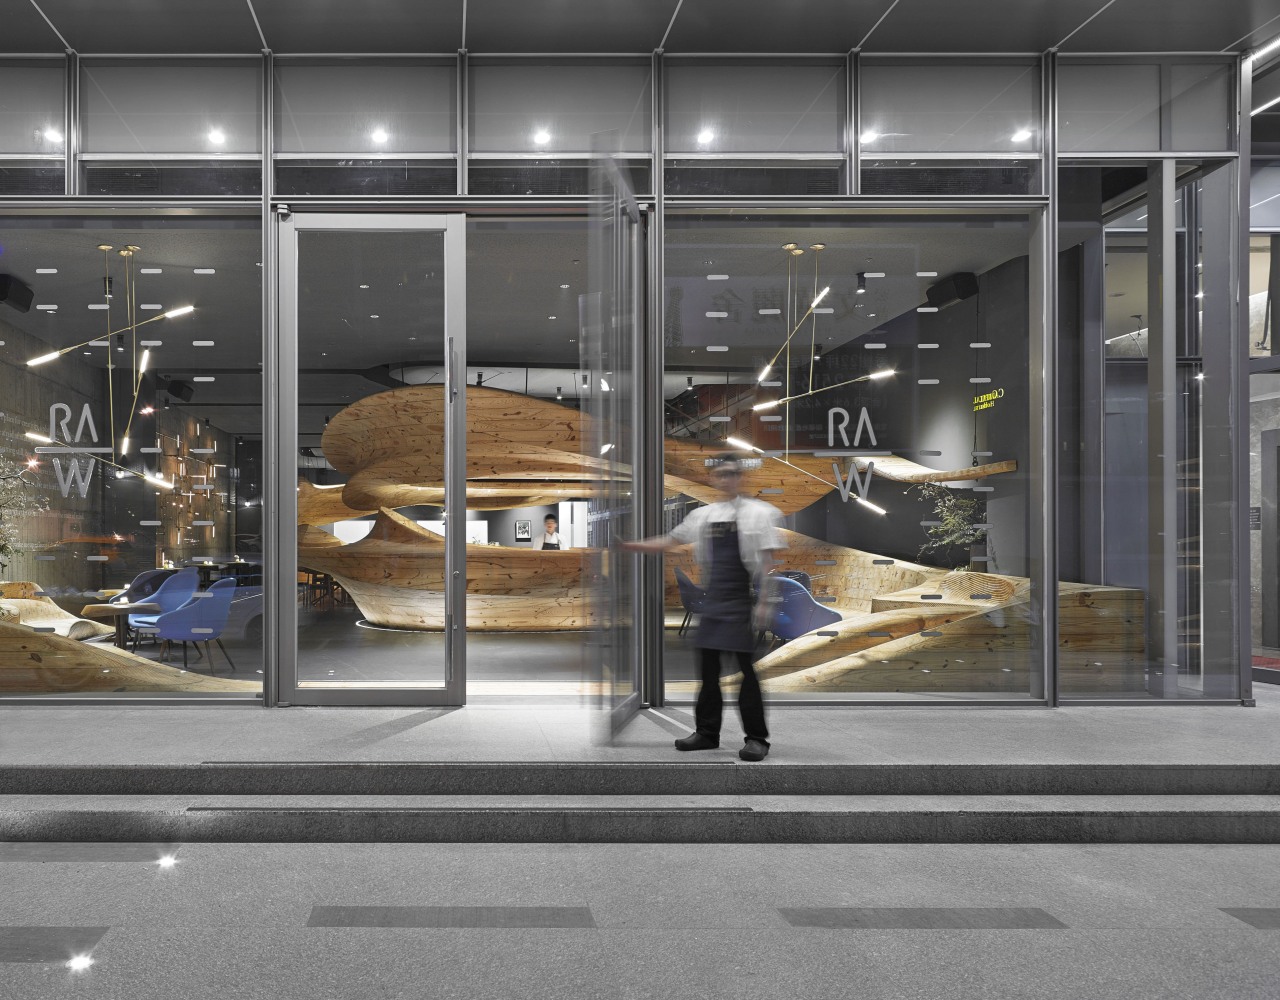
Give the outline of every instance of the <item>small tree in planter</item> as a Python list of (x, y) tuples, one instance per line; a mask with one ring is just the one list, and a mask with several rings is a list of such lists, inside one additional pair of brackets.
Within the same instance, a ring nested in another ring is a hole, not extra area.
[(48, 509), (48, 499), (36, 492), (37, 483), (32, 470), (25, 466), (19, 465), (6, 458), (0, 458), (0, 572), (6, 571), (10, 560), (16, 549), (24, 515), (41, 512)]
[[(917, 501), (930, 503), (936, 523), (925, 528), (926, 540), (919, 549), (917, 559), (922, 559), (926, 553), (937, 552), (945, 559), (954, 559), (956, 549), (963, 549), (965, 554), (964, 563), (969, 563), (969, 547), (983, 540), (987, 529), (977, 527), (984, 513), (983, 501), (938, 483), (923, 483), (911, 487), (910, 491), (919, 491)], [(957, 570), (961, 565), (952, 565)]]

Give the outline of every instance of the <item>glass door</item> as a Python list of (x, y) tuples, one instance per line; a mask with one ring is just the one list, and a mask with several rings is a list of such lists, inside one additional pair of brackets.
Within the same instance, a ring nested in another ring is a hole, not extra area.
[(583, 574), (588, 586), (592, 630), (588, 661), (598, 673), (598, 688), (613, 731), (620, 729), (638, 710), (641, 702), (639, 636), (636, 619), (641, 569), (638, 557), (620, 552), (615, 542), (640, 536), (642, 496), (634, 475), (643, 450), (637, 411), (637, 375), (643, 375), (641, 325), (644, 299), (642, 222), (639, 207), (615, 153), (616, 132), (597, 136), (591, 171), (591, 214), (589, 228), (589, 289), (580, 315), (584, 421), (582, 464), (596, 468), (597, 485), (589, 516), (589, 545), (584, 554)]
[(277, 607), (281, 641), (281, 701), (297, 704), (462, 704), (465, 697), (465, 537), (449, 528), (451, 514), (465, 510), (464, 481), (454, 466), (462, 452), (465, 416), (460, 380), (465, 372), (465, 219), (462, 215), (296, 214), (282, 218), (279, 229), (281, 263), (279, 397), (282, 401), (278, 470), (282, 533), (296, 525), (296, 541), (282, 538), (282, 580)]

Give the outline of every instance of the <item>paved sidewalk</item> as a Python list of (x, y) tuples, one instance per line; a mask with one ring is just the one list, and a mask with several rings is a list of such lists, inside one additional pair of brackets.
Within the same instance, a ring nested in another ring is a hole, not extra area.
[[(222, 761), (645, 761), (734, 760), (742, 737), (731, 707), (720, 750), (692, 755), (675, 753), (670, 742), (692, 728), (692, 713), (684, 706), (645, 711), (612, 740), (601, 732), (601, 714), (589, 707), (485, 704), (456, 709), (195, 707), (0, 705), (0, 764), (135, 764)], [(1280, 690), (1259, 685), (1256, 708), (1180, 705), (1044, 709), (803, 707), (772, 706), (770, 717), (774, 750), (768, 760), (781, 763), (1194, 763), (1203, 764), (1280, 763)]]

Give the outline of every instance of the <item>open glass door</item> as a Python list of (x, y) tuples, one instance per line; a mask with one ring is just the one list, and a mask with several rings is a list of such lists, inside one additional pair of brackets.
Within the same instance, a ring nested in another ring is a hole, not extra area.
[(465, 402), (458, 379), (465, 370), (465, 221), (464, 216), (296, 213), (280, 221), (280, 327), (279, 382), (281, 415), (278, 474), (282, 536), (296, 524), (296, 545), (282, 537), (283, 584), (276, 598), (280, 633), (281, 701), (297, 704), (462, 704), (465, 697), (464, 537), (447, 529), (451, 513), (465, 511), (464, 483), (454, 466), (462, 452)]
[(589, 662), (597, 672), (598, 688), (613, 731), (620, 729), (638, 710), (641, 702), (636, 597), (641, 591), (639, 558), (616, 549), (614, 542), (638, 537), (640, 493), (633, 489), (635, 469), (642, 453), (637, 412), (643, 307), (642, 226), (638, 203), (614, 153), (616, 132), (597, 136), (591, 170), (591, 215), (589, 229), (589, 291), (583, 301), (580, 342), (584, 377), (583, 462), (600, 470), (589, 518), (589, 547), (585, 550), (583, 572), (588, 591), (594, 628), (588, 646)]

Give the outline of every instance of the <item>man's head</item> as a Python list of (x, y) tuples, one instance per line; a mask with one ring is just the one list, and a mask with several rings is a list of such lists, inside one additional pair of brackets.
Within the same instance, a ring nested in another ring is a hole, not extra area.
[(557, 531), (558, 525), (558, 521), (555, 515), (547, 514), (544, 519), (544, 525), (546, 533), (553, 534)]
[(729, 496), (736, 496), (740, 491), (743, 473), (750, 460), (745, 456), (737, 453), (730, 452), (720, 454), (707, 461), (712, 485)]

